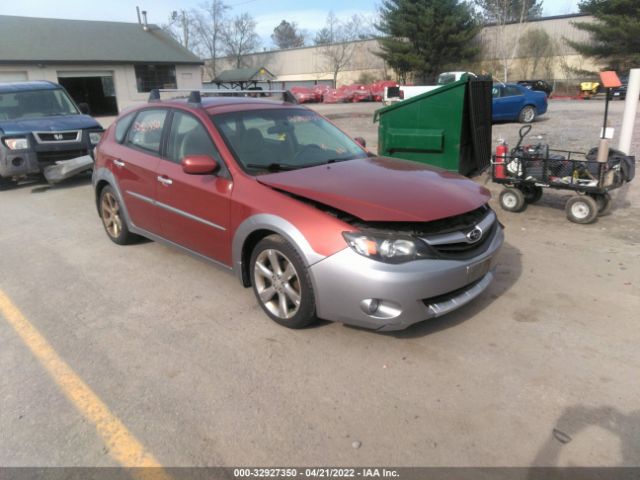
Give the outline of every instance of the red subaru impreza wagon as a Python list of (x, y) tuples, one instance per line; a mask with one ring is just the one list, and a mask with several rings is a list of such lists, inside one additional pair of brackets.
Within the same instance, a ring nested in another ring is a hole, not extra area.
[(449, 312), (473, 300), (487, 288), (494, 276), (496, 255), (503, 242), (502, 228), (488, 203), (490, 195), (485, 188), (459, 175), (414, 162), (374, 156), (323, 117), (302, 106), (263, 99), (231, 97), (202, 98), (192, 95), (191, 100), (154, 101), (123, 113), (105, 133), (98, 147), (93, 178), (97, 207), (108, 237), (117, 244), (128, 244), (140, 236), (172, 245), (233, 271), (244, 286), (253, 288), (257, 301), (270, 318), (286, 327), (301, 328), (319, 318), (381, 330), (396, 330)]

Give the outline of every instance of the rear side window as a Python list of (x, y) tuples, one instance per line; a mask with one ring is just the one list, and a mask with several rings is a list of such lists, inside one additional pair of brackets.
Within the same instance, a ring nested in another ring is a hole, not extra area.
[(118, 143), (122, 143), (125, 139), (126, 134), (129, 127), (132, 121), (135, 116), (135, 111), (119, 119), (116, 124), (115, 131), (115, 138)]
[(517, 87), (513, 86), (506, 86), (504, 90), (503, 96), (511, 96), (522, 95), (522, 92)]
[(157, 109), (151, 109), (139, 112), (129, 130), (127, 138), (127, 144), (147, 151), (152, 153), (159, 154), (164, 125), (167, 115), (167, 110)]

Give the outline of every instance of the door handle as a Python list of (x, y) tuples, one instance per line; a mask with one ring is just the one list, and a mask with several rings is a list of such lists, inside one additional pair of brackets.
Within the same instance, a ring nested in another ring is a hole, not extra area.
[(125, 163), (120, 160), (116, 159), (113, 159), (113, 164), (118, 167), (121, 168), (125, 166)]
[(158, 176), (157, 179), (159, 182), (166, 186), (172, 185), (173, 181), (169, 178), (164, 176)]

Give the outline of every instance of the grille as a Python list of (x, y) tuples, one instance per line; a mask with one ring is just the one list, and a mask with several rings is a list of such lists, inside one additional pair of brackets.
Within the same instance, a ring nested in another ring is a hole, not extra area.
[(488, 230), (483, 231), (483, 235), (479, 242), (474, 243), (460, 242), (455, 242), (437, 245), (432, 245), (432, 248), (438, 252), (442, 258), (461, 259), (475, 256), (483, 252), (488, 246), (490, 237), (492, 238), (497, 227), (497, 222), (494, 222)]
[[(478, 212), (474, 215), (464, 215), (459, 219), (456, 230), (422, 237), (422, 240), (426, 243), (437, 253), (440, 258), (453, 259), (468, 259), (483, 253), (489, 247), (490, 241), (494, 236), (498, 223), (494, 213), (487, 208), (481, 218), (477, 218)], [(475, 230), (479, 230), (482, 236), (476, 241), (470, 240), (471, 234)]]
[(448, 301), (462, 294), (466, 291), (469, 290), (482, 281), (482, 278), (481, 278), (465, 286), (447, 293), (433, 297), (422, 299), (423, 304), (428, 307), (432, 305)]
[(81, 135), (81, 131), (66, 131), (62, 132), (34, 132), (34, 136), (39, 143), (73, 142), (80, 141)]
[(77, 150), (51, 151), (37, 152), (37, 159), (40, 164), (51, 164), (57, 161), (67, 160), (89, 154), (86, 149), (79, 149)]

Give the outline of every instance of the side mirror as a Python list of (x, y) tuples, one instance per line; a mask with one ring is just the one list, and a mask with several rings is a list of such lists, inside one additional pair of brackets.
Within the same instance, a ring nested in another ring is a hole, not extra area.
[(185, 173), (194, 175), (213, 174), (219, 167), (219, 166), (215, 159), (205, 155), (191, 155), (183, 158), (181, 164)]
[(364, 148), (366, 148), (366, 140), (362, 137), (355, 137), (354, 139), (358, 144)]
[(90, 113), (89, 105), (86, 103), (83, 102), (78, 104), (78, 107), (81, 113), (84, 114), (89, 115)]

